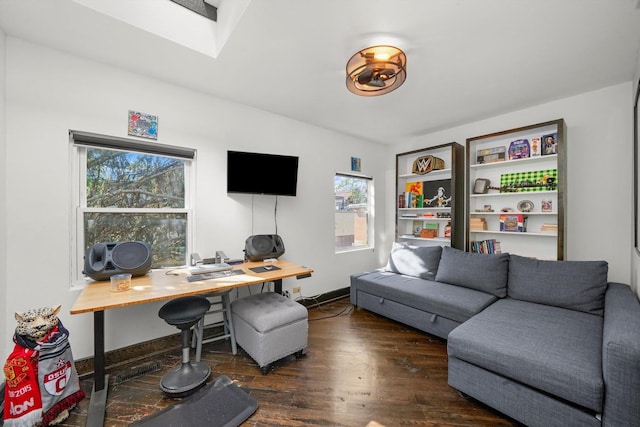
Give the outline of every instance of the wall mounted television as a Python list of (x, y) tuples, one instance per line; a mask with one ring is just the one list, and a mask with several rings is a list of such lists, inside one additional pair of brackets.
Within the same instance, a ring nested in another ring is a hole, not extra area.
[(227, 193), (236, 193), (291, 196), (296, 196), (298, 168), (298, 157), (292, 156), (236, 151), (227, 151)]

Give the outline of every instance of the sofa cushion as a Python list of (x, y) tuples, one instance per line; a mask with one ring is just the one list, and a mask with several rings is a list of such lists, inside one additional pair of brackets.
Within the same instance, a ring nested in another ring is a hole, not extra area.
[(442, 253), (435, 280), (478, 290), (489, 293), (498, 297), (505, 297), (507, 294), (507, 285), (509, 262), (509, 254), (486, 254), (465, 252), (451, 247), (444, 247)]
[(416, 247), (403, 243), (394, 242), (393, 244), (388, 263), (384, 270), (430, 280), (434, 280), (440, 259), (442, 248), (441, 246)]
[(508, 278), (508, 295), (516, 299), (571, 309), (602, 316), (604, 307), (604, 297), (607, 286), (608, 264), (604, 261), (546, 261), (533, 259), (515, 255), (511, 255)]
[(471, 364), (595, 411), (601, 413), (603, 400), (602, 351), (603, 317), (562, 308), (505, 298), (496, 302), (452, 331), (448, 338), (448, 355)]
[[(404, 305), (418, 309), (460, 322), (464, 322), (498, 299), (490, 294), (462, 287), (389, 272), (378, 271), (356, 277), (351, 276), (351, 285), (352, 293), (360, 291), (400, 303)], [(357, 294), (352, 300), (357, 306)]]

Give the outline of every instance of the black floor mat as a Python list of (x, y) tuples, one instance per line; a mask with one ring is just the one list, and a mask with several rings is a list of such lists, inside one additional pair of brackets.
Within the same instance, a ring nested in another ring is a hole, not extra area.
[(249, 396), (227, 377), (223, 375), (192, 395), (179, 402), (141, 420), (134, 422), (129, 426), (144, 427), (181, 427), (204, 426), (238, 426), (256, 411), (258, 405), (257, 401)]

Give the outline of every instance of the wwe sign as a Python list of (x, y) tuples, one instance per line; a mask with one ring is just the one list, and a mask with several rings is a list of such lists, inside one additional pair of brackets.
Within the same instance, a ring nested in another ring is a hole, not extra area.
[(418, 158), (413, 162), (412, 173), (420, 175), (426, 174), (433, 170), (437, 170), (444, 169), (444, 160), (438, 158), (431, 155), (423, 156)]

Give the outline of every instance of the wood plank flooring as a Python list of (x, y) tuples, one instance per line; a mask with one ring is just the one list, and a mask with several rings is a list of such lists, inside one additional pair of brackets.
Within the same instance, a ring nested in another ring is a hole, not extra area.
[[(235, 357), (231, 354), (229, 341), (211, 343), (203, 346), (203, 359), (213, 367), (212, 380), (223, 373), (259, 402), (258, 410), (242, 425), (247, 426), (307, 426), (314, 425), (337, 426), (519, 426), (516, 422), (461, 394), (447, 384), (447, 358), (445, 341), (364, 310), (351, 307), (348, 297), (310, 310), (308, 353), (298, 360), (292, 356), (276, 363), (269, 375), (263, 375), (253, 360), (241, 348)], [(165, 397), (158, 386), (161, 375), (180, 362), (180, 351), (172, 351), (154, 360), (162, 362), (162, 370), (109, 387), (105, 426), (123, 427), (180, 400)], [(88, 396), (71, 414), (61, 426), (84, 426), (89, 400)], [(89, 397), (92, 385), (91, 380), (82, 380), (82, 386)]]

